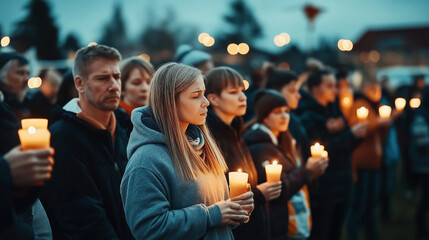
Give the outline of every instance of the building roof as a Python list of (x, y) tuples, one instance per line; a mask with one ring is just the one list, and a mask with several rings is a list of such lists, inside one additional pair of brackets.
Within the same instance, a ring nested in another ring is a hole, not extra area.
[(418, 27), (395, 29), (371, 30), (366, 32), (356, 43), (353, 50), (359, 51), (382, 50), (395, 48), (396, 49), (400, 48), (404, 49), (417, 48), (415, 49), (429, 48), (429, 26), (425, 26), (423, 27)]

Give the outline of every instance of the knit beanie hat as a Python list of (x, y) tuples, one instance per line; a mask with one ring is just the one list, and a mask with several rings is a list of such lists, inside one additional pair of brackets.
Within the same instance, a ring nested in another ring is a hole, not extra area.
[(287, 103), (285, 99), (281, 94), (274, 90), (262, 90), (257, 93), (256, 94), (254, 100), (254, 107), (256, 116), (256, 120), (258, 123), (262, 123), (265, 118), (276, 108), (278, 107), (287, 106)]
[(18, 53), (14, 52), (10, 52), (6, 53), (1, 53), (0, 56), (0, 71), (9, 61), (14, 60), (18, 60), (19, 64), (22, 65), (28, 64), (28, 60), (22, 55)]
[(187, 45), (182, 45), (178, 47), (174, 60), (175, 60), (175, 62), (181, 63), (190, 66), (195, 66), (205, 61), (211, 60), (211, 55), (205, 52), (198, 50), (193, 50), (191, 46)]

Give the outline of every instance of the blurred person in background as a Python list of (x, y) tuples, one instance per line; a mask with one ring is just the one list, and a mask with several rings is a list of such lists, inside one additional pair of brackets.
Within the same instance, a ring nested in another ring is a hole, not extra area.
[(231, 68), (227, 67), (217, 67), (207, 73), (205, 82), (206, 88), (206, 97), (210, 102), (210, 106), (208, 107), (207, 124), (225, 159), (227, 165), (230, 172), (241, 170), (248, 174), (248, 181), (254, 194), (254, 202), (255, 208), (250, 219), (249, 223), (240, 226), (233, 230), (235, 239), (270, 239), (269, 226), (269, 221), (266, 209), (266, 203), (279, 197), (281, 192), (287, 191), (282, 186), (281, 182), (272, 183), (259, 181), (258, 173), (249, 150), (242, 137), (244, 129), (242, 116), (246, 113), (246, 98), (244, 91), (243, 77), (238, 72)]
[(203, 51), (194, 49), (191, 46), (187, 45), (180, 45), (177, 49), (174, 59), (174, 61), (180, 63), (197, 68), (198, 69), (204, 74), (211, 70), (214, 66), (213, 60), (211, 55)]
[(155, 71), (152, 65), (144, 59), (139, 57), (135, 57), (126, 59), (121, 62), (121, 101), (119, 102), (119, 106), (117, 110), (115, 110), (115, 114), (119, 123), (126, 131), (128, 136), (131, 133), (133, 126), (130, 118), (132, 110), (138, 107), (146, 106), (148, 101), (151, 80)]
[(347, 221), (347, 235), (348, 239), (358, 239), (360, 226), (364, 224), (367, 239), (380, 239), (379, 225), (375, 215), (375, 209), (380, 196), (381, 178), (380, 171), (382, 163), (383, 149), (390, 125), (397, 113), (393, 112), (390, 119), (381, 119), (379, 116), (379, 107), (382, 105), (380, 101), (382, 96), (381, 86), (378, 82), (372, 81), (365, 82), (362, 93), (355, 93), (354, 102), (350, 112), (355, 114), (349, 114), (348, 122), (350, 126), (362, 123), (362, 120), (358, 118), (356, 113), (357, 109), (363, 107), (367, 108), (369, 112), (368, 117), (365, 121), (368, 123), (367, 133), (360, 145), (353, 151), (352, 160), (353, 178), (354, 182), (349, 214)]
[(350, 195), (352, 188), (352, 173), (351, 160), (353, 149), (357, 147), (361, 138), (365, 137), (367, 125), (363, 123), (349, 128), (344, 117), (338, 109), (333, 104), (337, 96), (337, 85), (335, 77), (332, 72), (325, 70), (318, 70), (311, 73), (308, 78), (307, 83), (309, 91), (302, 99), (299, 104), (297, 111), (306, 130), (310, 143), (318, 142), (324, 146), (329, 155), (329, 165), (324, 174), (316, 180), (314, 188), (310, 190), (311, 209), (313, 220), (313, 227), (310, 238), (316, 240), (336, 240), (340, 239), (341, 231), (347, 212), (350, 200)]
[(245, 133), (243, 138), (249, 148), (258, 173), (260, 183), (267, 181), (265, 166), (275, 161), (282, 165), (282, 173), (281, 175), (282, 189), (289, 189), (289, 191), (283, 191), (279, 198), (274, 199), (268, 203), (269, 208), (270, 228), (271, 239), (286, 239), (286, 237), (293, 239), (307, 239), (310, 234), (312, 224), (308, 189), (307, 185), (310, 181), (319, 177), (325, 170), (328, 165), (328, 159), (315, 159), (310, 158), (304, 162), (298, 153), (295, 142), (289, 131), (289, 109), (285, 99), (281, 94), (274, 90), (262, 90), (255, 95), (255, 103), (256, 117), (253, 123)]
[(27, 59), (22, 55), (18, 53), (0, 53), (0, 89), (2, 92), (5, 102), (12, 108), (18, 119), (26, 118), (30, 117), (30, 100), (27, 94), (27, 85), (29, 73), (29, 63)]
[(260, 65), (253, 68), (252, 67), (251, 74), (251, 81), (250, 86), (245, 92), (247, 99), (247, 106), (246, 113), (243, 117), (244, 121), (247, 122), (253, 119), (255, 114), (255, 109), (254, 111), (253, 103), (255, 95), (259, 90), (264, 89), (267, 81), (267, 77), (268, 73), (274, 69), (274, 65), (273, 64), (268, 62), (264, 62), (264, 63)]
[(310, 143), (308, 142), (306, 130), (301, 121), (299, 117), (295, 112), (297, 110), (299, 103), (301, 99), (301, 95), (299, 91), (298, 76), (294, 73), (290, 71), (282, 70), (274, 70), (269, 72), (266, 86), (266, 89), (273, 89), (282, 94), (286, 100), (288, 104), (288, 108), (290, 109), (290, 117), (289, 130), (296, 142), (296, 147), (305, 164), (306, 159), (310, 156)]
[(74, 84), (74, 80), (72, 71), (68, 71), (70, 72), (66, 72), (63, 76), (63, 80), (59, 88), (58, 95), (58, 99), (56, 103), (57, 106), (61, 108), (68, 103), (71, 99), (76, 98), (78, 97), (78, 93), (76, 89)]
[(42, 80), (42, 84), (39, 89), (39, 91), (32, 96), (30, 104), (31, 113), (31, 117), (40, 118), (49, 118), (51, 112), (57, 101), (59, 92), (60, 86), (62, 82), (62, 76), (56, 70), (50, 69), (45, 69), (40, 72), (39, 76)]

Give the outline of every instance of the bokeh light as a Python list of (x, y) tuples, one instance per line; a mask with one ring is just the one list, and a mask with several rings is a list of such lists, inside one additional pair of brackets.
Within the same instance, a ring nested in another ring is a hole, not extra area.
[(150, 62), (150, 56), (149, 55), (144, 53), (145, 54), (140, 54), (138, 57), (142, 58), (149, 62)]
[(3, 47), (7, 47), (10, 43), (10, 38), (7, 36), (6, 36), (2, 38), (1, 41), (1, 46)]
[(236, 55), (239, 51), (238, 45), (234, 43), (230, 43), (232, 44), (229, 44), (227, 48), (227, 52), (231, 55)]
[(200, 34), (199, 33), (198, 40), (201, 44), (204, 44), (206, 38), (211, 36), (207, 33), (204, 32)]
[(238, 46), (238, 50), (240, 54), (245, 55), (249, 52), (250, 48), (249, 48), (248, 44), (244, 43), (240, 43)]
[(276, 46), (281, 47), (282, 47), (290, 43), (290, 35), (286, 33), (282, 33), (280, 34), (275, 36), (274, 38), (274, 42)]
[(209, 36), (205, 38), (204, 39), (204, 46), (209, 47), (213, 46), (215, 42), (215, 39), (213, 37)]
[(250, 84), (247, 80), (243, 80), (243, 84), (246, 91), (249, 87), (250, 85)]
[(42, 79), (39, 77), (32, 77), (34, 78), (30, 78), (27, 83), (28, 87), (32, 89), (37, 88), (39, 88), (40, 87), (42, 83)]

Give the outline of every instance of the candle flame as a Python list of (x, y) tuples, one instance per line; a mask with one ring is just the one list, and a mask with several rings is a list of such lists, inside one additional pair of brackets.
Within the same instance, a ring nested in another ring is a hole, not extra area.
[(345, 97), (343, 100), (344, 103), (346, 104), (350, 103), (350, 98), (349, 97)]
[(242, 170), (240, 169), (238, 169), (238, 172), (242, 172)]
[(421, 102), (420, 98), (412, 98), (409, 103), (411, 108), (415, 108), (414, 109), (419, 107), (421, 103)]
[(29, 134), (34, 134), (36, 132), (36, 128), (32, 126), (31, 125), (28, 129)]
[(278, 164), (276, 160), (274, 160), (273, 163), (273, 165), (277, 165)]
[(317, 141), (314, 146), (319, 147), (320, 145)]

